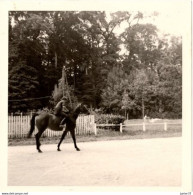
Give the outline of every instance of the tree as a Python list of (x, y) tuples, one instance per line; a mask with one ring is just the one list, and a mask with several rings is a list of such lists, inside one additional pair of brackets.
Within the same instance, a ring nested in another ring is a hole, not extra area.
[(158, 58), (159, 58), (159, 52), (157, 46), (157, 40), (158, 42), (157, 35), (157, 28), (151, 24), (136, 24), (132, 26), (129, 26), (121, 36), (122, 36), (123, 42), (127, 51), (128, 54), (126, 55), (123, 63), (125, 67), (125, 71), (128, 71), (132, 69), (132, 68), (136, 69), (137, 68), (142, 68), (147, 69), (145, 68), (150, 68), (153, 70)]
[(122, 96), (124, 92), (125, 89), (127, 89), (129, 83), (127, 77), (127, 76), (121, 67), (114, 67), (109, 73), (107, 78), (107, 82), (106, 86), (107, 87), (102, 90), (102, 104), (101, 106), (108, 112), (117, 112), (121, 109), (122, 103)]
[[(56, 105), (62, 98), (62, 97), (66, 97), (67, 99), (67, 104), (65, 106), (70, 109), (72, 109), (76, 106), (78, 101), (76, 96), (74, 95), (74, 91), (72, 87), (68, 86), (66, 82), (65, 85), (62, 77), (59, 81), (58, 86), (56, 84), (54, 90), (52, 93), (52, 99), (50, 101), (52, 105)], [(69, 98), (70, 95), (70, 100)]]
[[(56, 78), (52, 80), (53, 76), (48, 75), (49, 69), (45, 60), (46, 58), (46, 33), (49, 29), (49, 24), (45, 20), (45, 16), (44, 12), (9, 12), (9, 29), (10, 33), (9, 40), (9, 77), (16, 80), (13, 82), (9, 82), (9, 89), (14, 88), (14, 82), (20, 83), (21, 82), (25, 82), (25, 78), (30, 77), (37, 83), (36, 88), (36, 93), (31, 93), (30, 98), (36, 98), (30, 102), (33, 102), (30, 104), (29, 109), (34, 108), (43, 107), (48, 104), (48, 99), (39, 99), (38, 107), (36, 103), (38, 101), (34, 100), (38, 97), (42, 97), (50, 95), (50, 86), (52, 85), (53, 90), (53, 86), (52, 82), (57, 82)], [(11, 100), (18, 99), (11, 92), (9, 95)], [(19, 105), (19, 103), (17, 107), (15, 103), (15, 109), (23, 110), (24, 108)], [(22, 68), (23, 72), (22, 73), (23, 77), (17, 76)], [(22, 89), (24, 93), (29, 94), (25, 91), (31, 86), (26, 87)], [(33, 70), (35, 73), (31, 75), (29, 70)], [(20, 67), (25, 64), (25, 69)], [(12, 105), (8, 108), (12, 109)], [(14, 21), (13, 25), (11, 21)], [(48, 79), (51, 77), (51, 80)], [(47, 88), (44, 87), (47, 85)]]
[(161, 43), (162, 45), (161, 51), (162, 53), (162, 57), (158, 62), (156, 69), (158, 81), (157, 88), (160, 90), (157, 90), (159, 110), (160, 114), (164, 117), (180, 118), (181, 117), (182, 109), (182, 47), (181, 38), (173, 37), (172, 36), (170, 41), (168, 41), (165, 36)]
[(27, 66), (25, 62), (23, 61), (19, 61), (17, 65), (13, 67), (10, 71), (9, 78), (9, 110), (16, 111), (20, 110), (21, 111), (26, 111), (35, 107), (38, 108), (41, 106), (40, 100), (36, 100), (30, 101), (24, 100), (36, 96), (37, 91), (38, 87), (39, 84), (37, 80), (37, 76), (33, 75), (37, 75), (37, 71), (32, 67)]
[(123, 95), (122, 101), (122, 105), (121, 109), (125, 110), (125, 118), (129, 119), (129, 115), (130, 111), (134, 109), (135, 107), (136, 109), (136, 105), (135, 100), (133, 100), (130, 98), (128, 93), (126, 89), (125, 88)]
[(147, 102), (151, 99), (150, 92), (152, 88), (150, 82), (149, 78), (148, 77), (148, 72), (143, 69), (141, 70), (136, 70), (132, 86), (132, 92), (135, 96), (135, 103), (136, 103), (140, 106), (137, 108), (141, 108), (141, 114), (143, 120), (145, 113), (145, 102)]

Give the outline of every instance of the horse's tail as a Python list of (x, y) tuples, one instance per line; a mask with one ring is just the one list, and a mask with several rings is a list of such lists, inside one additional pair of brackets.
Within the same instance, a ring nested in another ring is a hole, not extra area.
[(32, 116), (30, 123), (30, 128), (29, 132), (27, 136), (27, 138), (30, 138), (35, 128), (35, 117), (39, 115), (38, 113), (34, 113)]

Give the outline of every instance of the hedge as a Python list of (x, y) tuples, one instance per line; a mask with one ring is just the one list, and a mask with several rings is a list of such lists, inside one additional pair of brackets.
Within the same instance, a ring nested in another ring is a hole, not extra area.
[(125, 119), (126, 118), (120, 115), (106, 114), (95, 114), (95, 123), (100, 124), (118, 124), (123, 123), (123, 122)]

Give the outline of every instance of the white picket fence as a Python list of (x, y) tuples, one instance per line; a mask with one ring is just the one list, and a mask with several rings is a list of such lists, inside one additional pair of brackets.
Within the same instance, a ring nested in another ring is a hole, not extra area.
[[(30, 128), (30, 124), (31, 116), (25, 116), (21, 115), (19, 116), (9, 116), (8, 119), (8, 138), (22, 138), (26, 137), (28, 133)], [(76, 123), (76, 130), (75, 128), (76, 135), (85, 135), (94, 133), (93, 129), (94, 119), (94, 115), (82, 116), (80, 115), (77, 120)], [(42, 136), (47, 137), (61, 136), (63, 132), (64, 131), (54, 131), (47, 129), (43, 134)], [(33, 134), (37, 133), (37, 128), (35, 128), (35, 130)]]
[[(182, 128), (182, 123), (181, 121), (175, 122), (177, 121), (162, 121), (154, 123), (146, 122), (142, 122), (127, 124), (96, 124), (95, 121), (94, 115), (82, 116), (80, 115), (77, 120), (76, 123), (76, 130), (75, 128), (76, 135), (84, 135), (93, 134), (97, 135), (100, 130), (100, 128), (107, 127), (118, 127), (120, 132), (127, 131), (133, 131), (140, 130), (144, 131), (151, 130), (161, 130), (166, 131), (172, 129), (177, 129)], [(22, 115), (18, 116), (9, 116), (8, 119), (8, 137), (11, 138), (22, 138), (26, 137), (28, 133), (30, 128), (30, 124), (31, 116), (25, 116)], [(47, 137), (61, 136), (63, 132), (64, 131), (54, 131), (47, 129), (43, 134), (42, 136)], [(33, 134), (37, 133), (37, 128), (35, 128), (35, 130)]]

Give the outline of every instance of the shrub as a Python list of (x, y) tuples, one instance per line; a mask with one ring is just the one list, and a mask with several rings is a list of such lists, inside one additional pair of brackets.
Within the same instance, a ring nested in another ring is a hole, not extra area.
[[(95, 112), (95, 123), (100, 124), (118, 124), (123, 123), (123, 122), (125, 119), (126, 118), (120, 115), (104, 114), (96, 114)], [(118, 126), (113, 126), (109, 127), (108, 126), (104, 127), (98, 127), (101, 129), (106, 129), (115, 130), (117, 131), (121, 128)]]
[(95, 114), (95, 123), (100, 124), (118, 124), (123, 123), (123, 122), (125, 119), (126, 118), (120, 115), (104, 114)]

